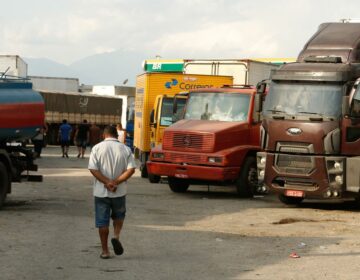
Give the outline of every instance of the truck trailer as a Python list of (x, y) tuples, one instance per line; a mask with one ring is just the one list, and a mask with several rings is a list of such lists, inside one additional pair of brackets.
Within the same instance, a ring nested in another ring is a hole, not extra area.
[(85, 119), (90, 123), (94, 123), (101, 127), (112, 124), (114, 125), (121, 121), (122, 111), (122, 99), (115, 96), (114, 97), (108, 96), (102, 96), (91, 94), (75, 93), (53, 92), (40, 91), (40, 93), (43, 97), (45, 102), (45, 120), (48, 125), (48, 131), (47, 140), (49, 144), (57, 144), (58, 131), (63, 119), (66, 119), (70, 125), (78, 125)]
[[(360, 122), (359, 105), (360, 95), (359, 91), (360, 65), (360, 23), (323, 23), (305, 45), (299, 55), (296, 63), (287, 64), (272, 72), (270, 82), (269, 91), (263, 109), (263, 122), (261, 128), (261, 148), (266, 152), (259, 152), (257, 158), (258, 176), (271, 191), (278, 194), (281, 201), (288, 204), (299, 204), (305, 199), (313, 199), (336, 200), (359, 198), (360, 182)], [(265, 83), (259, 86), (259, 94), (264, 93)]]
[(32, 84), (25, 79), (7, 78), (3, 76), (0, 80), (0, 208), (2, 207), (6, 197), (11, 191), (11, 186), (12, 182), (20, 182), (25, 179), (32, 181), (42, 181), (42, 176), (38, 175), (30, 175), (28, 171), (37, 171), (37, 165), (34, 164), (32, 150), (22, 146), (22, 141), (29, 139), (37, 134), (44, 124), (44, 102), (40, 94), (32, 89)]

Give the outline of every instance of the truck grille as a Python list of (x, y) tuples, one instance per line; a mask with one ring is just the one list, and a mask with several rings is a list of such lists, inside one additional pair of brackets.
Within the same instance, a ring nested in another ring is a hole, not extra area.
[(214, 144), (214, 138), (212, 134), (196, 134), (192, 133), (170, 132), (165, 132), (164, 137), (163, 143), (164, 149), (170, 149), (182, 151), (208, 152), (212, 152)]
[(276, 151), (286, 153), (305, 154), (312, 154), (314, 153), (314, 149), (313, 144), (292, 142), (278, 142), (276, 146)]
[(275, 164), (278, 170), (282, 173), (301, 174), (305, 175), (311, 173), (315, 166), (313, 158), (309, 156), (286, 155), (284, 155), (280, 154), (276, 156), (275, 160)]
[(166, 153), (165, 156), (165, 161), (173, 162), (178, 163), (195, 163), (199, 164), (202, 160), (202, 159), (201, 155), (186, 154), (170, 153)]

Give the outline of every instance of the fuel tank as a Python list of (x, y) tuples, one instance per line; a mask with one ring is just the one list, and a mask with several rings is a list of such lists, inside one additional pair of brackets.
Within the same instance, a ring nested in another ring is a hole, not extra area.
[(37, 92), (32, 89), (32, 84), (24, 81), (13, 81), (5, 79), (0, 79), (0, 144), (2, 145), (7, 142), (23, 140), (28, 139), (36, 135), (38, 131), (44, 124), (44, 102), (42, 96)]

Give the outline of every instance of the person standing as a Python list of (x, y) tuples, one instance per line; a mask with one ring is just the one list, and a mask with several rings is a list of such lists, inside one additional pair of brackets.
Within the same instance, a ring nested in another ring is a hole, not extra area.
[(101, 141), (101, 131), (99, 127), (94, 123), (92, 123), (89, 129), (89, 143), (91, 148), (93, 147)]
[(99, 258), (106, 259), (110, 258), (110, 254), (108, 246), (110, 216), (113, 220), (114, 236), (111, 241), (115, 254), (122, 255), (124, 250), (120, 241), (120, 234), (125, 219), (126, 207), (127, 180), (134, 174), (136, 165), (132, 154), (130, 148), (118, 141), (116, 128), (112, 126), (107, 126), (104, 130), (104, 141), (94, 146), (91, 152), (89, 161), (88, 168), (91, 173), (95, 178), (93, 192), (95, 203), (95, 223), (98, 230), (102, 248), (102, 252)]
[(68, 152), (70, 144), (70, 134), (71, 136), (72, 127), (68, 124), (66, 119), (65, 118), (62, 122), (62, 124), (59, 129), (58, 136), (58, 143), (59, 141), (61, 146), (62, 152), (62, 157), (66, 157), (65, 156), (68, 158)]
[(86, 152), (86, 147), (89, 141), (89, 126), (86, 119), (84, 119), (82, 124), (79, 125), (76, 130), (74, 138), (75, 138), (76, 144), (78, 148), (78, 153), (77, 157), (80, 158), (84, 158), (85, 150)]
[(33, 142), (34, 146), (35, 157), (40, 158), (41, 156), (42, 148), (44, 147), (45, 143), (45, 138), (48, 128), (47, 124), (45, 122), (43, 126), (43, 127), (39, 129), (38, 133), (30, 140)]
[(126, 130), (124, 130), (121, 123), (118, 123), (116, 129), (117, 129), (118, 139), (120, 142), (125, 144), (126, 136)]

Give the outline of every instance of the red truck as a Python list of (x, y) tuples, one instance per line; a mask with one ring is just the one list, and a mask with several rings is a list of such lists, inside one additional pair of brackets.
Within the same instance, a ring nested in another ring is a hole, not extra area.
[[(258, 177), (270, 191), (278, 194), (281, 201), (287, 204), (299, 204), (305, 199), (341, 200), (359, 198), (360, 182), (360, 91), (359, 83), (360, 79), (360, 23), (323, 23), (310, 39), (298, 57), (297, 62), (285, 65), (271, 74), (269, 90), (263, 109), (263, 121), (261, 129), (261, 145), (264, 152), (258, 153)], [(258, 88), (264, 89), (264, 85)]]
[(183, 114), (183, 119), (165, 129), (162, 145), (156, 147), (151, 150), (150, 159), (147, 163), (147, 167), (150, 173), (161, 176), (167, 176), (170, 189), (175, 192), (186, 192), (190, 184), (227, 185), (235, 185), (239, 194), (248, 197), (253, 195), (257, 190), (256, 154), (260, 149), (259, 142), (260, 108), (255, 108), (257, 101), (256, 88), (246, 86), (241, 88), (229, 87), (196, 90), (189, 92), (187, 101)]

